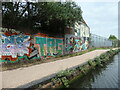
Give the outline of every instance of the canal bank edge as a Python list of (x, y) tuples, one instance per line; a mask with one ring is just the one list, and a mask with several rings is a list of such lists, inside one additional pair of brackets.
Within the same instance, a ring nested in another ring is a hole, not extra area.
[(46, 81), (40, 83), (32, 86), (28, 88), (40, 89), (41, 88), (58, 88), (56, 89), (63, 88), (68, 88), (70, 84), (74, 82), (77, 78), (81, 78), (96, 67), (101, 67), (105, 64), (103, 63), (107, 63), (107, 61), (119, 52), (120, 52), (120, 49), (116, 49), (114, 50), (110, 49), (112, 50), (106, 52), (106, 53), (101, 54), (101, 55), (96, 57), (93, 59), (89, 60), (89, 61), (84, 63), (81, 65), (76, 66), (65, 70), (63, 70), (59, 72), (55, 75), (53, 75), (53, 76), (46, 79)]

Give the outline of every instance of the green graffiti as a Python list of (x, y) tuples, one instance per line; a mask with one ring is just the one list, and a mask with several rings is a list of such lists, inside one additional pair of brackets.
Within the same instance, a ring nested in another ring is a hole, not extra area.
[(24, 60), (29, 60), (27, 56), (25, 55), (17, 58), (19, 59), (17, 60), (26, 59)]
[(5, 60), (1, 60), (0, 58), (0, 62), (7, 62), (14, 63), (18, 62), (18, 58), (16, 61)]
[(1, 60), (0, 58), (0, 62), (6, 62), (6, 60)]
[(47, 38), (43, 37), (45, 38), (41, 37), (36, 37), (36, 44), (39, 44), (40, 46), (40, 50), (41, 56), (46, 56), (46, 52), (47, 54), (47, 56), (52, 56), (60, 54), (62, 54), (63, 50), (63, 40), (61, 39)]
[(48, 38), (47, 41), (47, 45), (48, 55), (51, 56), (52, 56), (52, 55), (54, 52), (55, 40), (56, 39)]
[(39, 44), (40, 46), (41, 57), (42, 56), (44, 56), (44, 50), (45, 52), (44, 48), (44, 44), (46, 44), (46, 38), (42, 37), (36, 37), (36, 44)]
[[(63, 43), (63, 40), (61, 39), (56, 39), (56, 51), (60, 54), (62, 54), (62, 49), (63, 45), (59, 45), (59, 43)], [(60, 47), (60, 51), (59, 49)]]

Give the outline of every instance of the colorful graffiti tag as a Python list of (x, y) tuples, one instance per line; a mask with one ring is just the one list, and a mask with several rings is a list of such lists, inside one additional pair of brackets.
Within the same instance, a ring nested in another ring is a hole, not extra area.
[(31, 38), (32, 36), (28, 34), (24, 34), (20, 33), (19, 34), (15, 33), (11, 33), (8, 32), (0, 34), (0, 59), (3, 61), (14, 61), (12, 62), (19, 60), (26, 59), (24, 60), (29, 60), (35, 58), (43, 58), (50, 57), (63, 54), (63, 39), (59, 38), (54, 38), (46, 36), (45, 37), (38, 34), (37, 34)]
[(30, 39), (30, 35), (21, 34), (13, 33), (6, 32), (6, 33), (0, 35), (0, 39), (1, 37), (0, 42), (0, 51), (1, 49), (0, 54), (0, 58), (3, 60), (7, 60), (16, 61), (18, 58), (18, 56), (24, 56), (25, 55), (30, 56), (31, 49), (30, 46), (31, 46), (30, 41), (31, 37)]
[(53, 38), (47, 37), (35, 36), (34, 39), (35, 43), (34, 41), (34, 47), (38, 48), (40, 58), (41, 57), (49, 57), (63, 54), (63, 39)]
[(69, 53), (78, 52), (79, 51), (88, 49), (89, 44), (88, 41), (89, 43), (89, 38), (85, 37), (80, 37), (82, 38), (72, 35), (66, 35), (65, 38), (65, 53)]

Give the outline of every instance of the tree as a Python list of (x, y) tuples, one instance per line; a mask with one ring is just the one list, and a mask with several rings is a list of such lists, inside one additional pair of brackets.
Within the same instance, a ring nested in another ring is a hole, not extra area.
[(19, 30), (26, 31), (26, 30), (32, 33), (42, 32), (44, 33), (51, 34), (55, 35), (64, 34), (64, 30), (66, 27), (67, 26), (71, 27), (75, 25), (73, 24), (78, 21), (81, 21), (82, 17), (82, 13), (81, 8), (77, 6), (74, 2), (45, 2), (33, 3), (27, 2), (23, 3), (17, 2), (14, 3), (10, 2), (4, 2), (2, 5), (3, 14), (2, 12), (3, 18), (3, 27), (8, 28), (18, 29)]
[(118, 40), (116, 36), (114, 35), (110, 35), (108, 39), (111, 40), (112, 40), (112, 45), (116, 47), (117, 45), (118, 47)]
[(9, 28), (14, 29), (20, 29), (20, 30), (24, 29), (28, 29), (28, 28), (32, 30), (33, 28), (32, 29), (34, 21), (31, 20), (35, 20), (31, 17), (33, 17), (32, 12), (34, 12), (32, 7), (30, 7), (30, 4), (32, 3), (27, 2), (27, 3), (13, 2), (15, 3), (11, 2), (3, 2), (2, 5), (2, 27), (8, 28), (9, 30)]
[(114, 35), (110, 35), (108, 39), (111, 40), (117, 40), (117, 37)]

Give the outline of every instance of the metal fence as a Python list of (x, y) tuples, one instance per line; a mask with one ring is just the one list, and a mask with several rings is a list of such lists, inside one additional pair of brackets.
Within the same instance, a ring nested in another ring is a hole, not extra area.
[(103, 37), (93, 34), (91, 34), (91, 46), (94, 47), (112, 47), (113, 45), (113, 41), (112, 40), (108, 40), (108, 38)]

